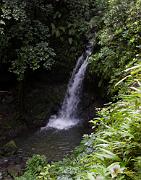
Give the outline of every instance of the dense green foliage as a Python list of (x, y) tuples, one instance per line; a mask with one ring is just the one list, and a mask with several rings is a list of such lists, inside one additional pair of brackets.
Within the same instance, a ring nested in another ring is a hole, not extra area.
[(0, 4), (0, 63), (6, 64), (10, 71), (16, 74), (19, 80), (23, 80), (26, 73), (26, 77), (29, 71), (38, 69), (44, 67), (48, 70), (54, 64), (55, 64), (63, 69), (65, 67), (71, 67), (74, 61), (76, 56), (78, 56), (80, 47), (82, 51), (83, 42), (89, 34), (95, 23), (94, 22), (93, 17), (97, 17), (97, 12), (99, 12), (99, 16), (101, 16), (104, 5), (99, 6), (99, 3), (95, 2), (95, 3), (91, 0), (83, 1), (85, 0), (77, 1), (65, 1), (67, 0), (59, 1), (55, 1), (31, 0), (32, 1), (23, 0), (25, 1), (17, 0), (12, 1), (8, 0), (3, 0)]
[(101, 77), (101, 82), (100, 80), (99, 85), (103, 83), (106, 79), (110, 82), (109, 87), (109, 92), (117, 90), (113, 87), (117, 81), (122, 78), (123, 74), (122, 72), (127, 66), (127, 68), (131, 66), (131, 64), (135, 64), (140, 58), (140, 53), (139, 55), (141, 40), (141, 33), (140, 35), (141, 27), (141, 22), (140, 18), (141, 8), (141, 1), (134, 1), (126, 0), (122, 1), (118, 0), (116, 1), (110, 1), (109, 4), (107, 11), (103, 17), (102, 26), (101, 30), (97, 33), (98, 43), (100, 47), (100, 48), (97, 53), (94, 54), (92, 58), (92, 62), (91, 71), (94, 72)]
[[(111, 1), (107, 1), (108, 5), (104, 3), (105, 13), (99, 22), (98, 20), (97, 42), (98, 48), (91, 58), (90, 69), (91, 73), (96, 73), (101, 79), (99, 86), (106, 80), (110, 84), (106, 85), (109, 87), (109, 93), (112, 93), (118, 90), (118, 101), (115, 103), (107, 104), (103, 109), (98, 112), (99, 116), (91, 121), (95, 130), (91, 135), (85, 135), (83, 140), (72, 156), (63, 160), (62, 161), (44, 165), (40, 171), (31, 171), (35, 157), (34, 157), (28, 161), (27, 171), (25, 173), (20, 179), (25, 179), (29, 174), (31, 179), (69, 180), (73, 179), (88, 180), (132, 179), (137, 180), (141, 179), (141, 102), (141, 62), (140, 64), (141, 52), (140, 50), (141, 46), (141, 18), (140, 20), (141, 12), (141, 0), (130, 1), (128, 0), (120, 1), (122, 0), (113, 0)], [(100, 5), (100, 1), (95, 1)], [(36, 167), (36, 162), (34, 164)]]
[(16, 74), (19, 80), (23, 79), (26, 72), (29, 68), (33, 70), (37, 69), (43, 64), (44, 67), (48, 69), (52, 65), (54, 61), (53, 58), (55, 54), (52, 48), (50, 48), (48, 44), (49, 42), (49, 38), (50, 34), (49, 32), (49, 28), (40, 21), (37, 19), (31, 19), (31, 15), (28, 15), (26, 2), (18, 0), (13, 0), (15, 1), (3, 1), (1, 4), (1, 25), (2, 25), (0, 37), (1, 46), (0, 50), (1, 58), (1, 63), (5, 63), (9, 65), (10, 71)]

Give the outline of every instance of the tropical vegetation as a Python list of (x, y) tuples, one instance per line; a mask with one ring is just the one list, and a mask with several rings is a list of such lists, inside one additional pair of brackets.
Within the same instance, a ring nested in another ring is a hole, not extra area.
[[(63, 56), (61, 54), (63, 49), (65, 58), (70, 56), (69, 66), (73, 64), (72, 59), (78, 55), (83, 46), (82, 39), (90, 39), (95, 42), (94, 52), (90, 58), (88, 73), (89, 77), (96, 76), (99, 80), (99, 88), (103, 88), (110, 100), (110, 103), (105, 104), (103, 108), (97, 110), (97, 117), (91, 120), (93, 131), (90, 135), (84, 135), (82, 142), (75, 150), (71, 156), (65, 158), (61, 161), (48, 164), (44, 156), (35, 155), (27, 161), (27, 166), (24, 175), (15, 179), (20, 180), (74, 180), (103, 180), (118, 179), (116, 180), (126, 179), (141, 180), (141, 0), (136, 0), (132, 1), (128, 0), (100, 0), (62, 1), (53, 1), (54, 3), (49, 2), (42, 5), (43, 1), (34, 1), (34, 6), (29, 10), (24, 1), (16, 0), (12, 2), (3, 0), (1, 7), (1, 42), (3, 42), (1, 48), (1, 55), (4, 63), (7, 63), (11, 71), (16, 74), (19, 80), (23, 79), (25, 73), (28, 68), (35, 70), (44, 65), (47, 69), (56, 64), (60, 67), (68, 67), (68, 65), (61, 65), (67, 63), (62, 57), (62, 62), (57, 59)], [(33, 10), (37, 4), (44, 13), (48, 13), (48, 23), (42, 16), (42, 11), (36, 20)], [(58, 48), (53, 45), (56, 41), (62, 45)], [(66, 49), (66, 44), (70, 47)], [(12, 50), (7, 55), (10, 48)], [(70, 11), (66, 12), (67, 8)]]

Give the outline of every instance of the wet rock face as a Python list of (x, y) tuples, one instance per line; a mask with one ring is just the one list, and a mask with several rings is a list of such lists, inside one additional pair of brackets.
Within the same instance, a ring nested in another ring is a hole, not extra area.
[[(6, 93), (3, 95), (0, 94), (0, 145), (5, 143), (14, 138), (21, 133), (26, 130), (32, 128), (36, 129), (40, 127), (41, 126), (45, 125), (51, 114), (56, 114), (56, 113), (60, 107), (60, 103), (61, 103), (65, 93), (66, 88), (66, 84), (49, 84), (46, 82), (35, 82), (28, 87), (26, 87), (24, 98), (24, 110), (22, 114), (19, 113), (16, 106), (17, 106), (17, 95), (16, 90), (10, 93)], [(1, 154), (1, 149), (0, 152)]]
[(50, 85), (42, 83), (36, 83), (35, 85), (34, 83), (34, 88), (31, 89), (30, 93), (26, 93), (25, 99), (26, 105), (25, 110), (26, 108), (26, 122), (28, 122), (28, 125), (34, 127), (32, 126), (38, 127), (42, 126), (52, 114), (56, 114), (64, 97), (66, 86), (65, 84), (58, 84)]

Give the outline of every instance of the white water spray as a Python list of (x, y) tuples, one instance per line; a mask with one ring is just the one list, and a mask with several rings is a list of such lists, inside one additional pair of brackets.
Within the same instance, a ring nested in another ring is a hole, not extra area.
[(78, 113), (77, 115), (78, 108), (79, 102), (80, 104), (80, 99), (82, 92), (82, 88), (83, 82), (85, 75), (86, 70), (88, 63), (88, 59), (92, 52), (92, 44), (88, 45), (90, 46), (87, 46), (86, 50), (78, 60), (76, 65), (73, 71), (72, 75), (68, 84), (67, 91), (61, 108), (58, 114), (59, 115), (55, 115), (51, 116), (47, 125), (40, 130), (43, 130), (49, 128), (53, 128), (62, 130), (63, 129), (68, 129), (73, 126), (77, 125), (79, 122)]

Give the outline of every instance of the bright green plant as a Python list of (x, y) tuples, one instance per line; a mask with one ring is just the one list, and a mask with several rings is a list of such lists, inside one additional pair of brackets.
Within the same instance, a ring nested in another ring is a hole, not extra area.
[(26, 170), (32, 174), (36, 174), (35, 175), (39, 174), (41, 170), (46, 164), (46, 160), (45, 156), (35, 155), (34, 155), (31, 160), (30, 158), (27, 162), (27, 166)]

